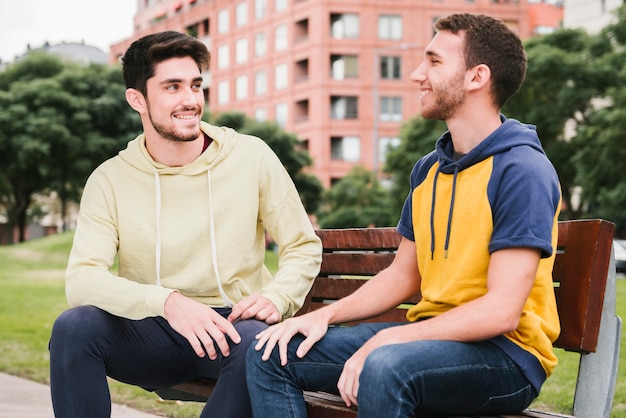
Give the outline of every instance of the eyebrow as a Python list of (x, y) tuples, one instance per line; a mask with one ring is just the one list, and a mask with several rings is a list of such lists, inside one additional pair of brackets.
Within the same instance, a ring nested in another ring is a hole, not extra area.
[[(176, 83), (180, 83), (184, 81), (183, 79), (177, 78), (169, 78), (171, 79), (166, 79), (161, 82), (160, 84), (162, 85)], [(194, 83), (198, 82), (202, 82), (203, 80), (202, 76), (197, 76), (199, 77), (195, 77), (191, 82)]]
[(442, 58), (441, 57), (441, 55), (432, 50), (425, 50), (425, 56), (432, 57)]

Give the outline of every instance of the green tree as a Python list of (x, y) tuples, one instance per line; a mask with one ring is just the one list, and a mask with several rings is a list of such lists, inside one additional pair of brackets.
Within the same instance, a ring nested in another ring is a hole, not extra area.
[(594, 110), (585, 124), (580, 125), (572, 142), (575, 151), (571, 161), (576, 170), (576, 180), (582, 191), (582, 204), (588, 217), (600, 217), (616, 222), (616, 234), (622, 236), (626, 235), (626, 180), (624, 176), (626, 169), (626, 150), (623, 145), (626, 134), (626, 49), (626, 7), (617, 10), (618, 18), (615, 23), (606, 27), (597, 37), (595, 45), (610, 45), (610, 48), (601, 48), (604, 53), (602, 57), (603, 64), (614, 69), (613, 87), (609, 88), (603, 98), (595, 103)]
[(436, 141), (447, 129), (446, 124), (442, 121), (424, 119), (419, 114), (402, 125), (400, 135), (401, 141), (399, 146), (388, 153), (385, 161), (384, 172), (391, 174), (390, 204), (395, 214), (399, 215), (410, 188), (409, 180), (412, 169), (416, 162), (422, 157), (434, 150)]
[(303, 170), (312, 165), (312, 160), (307, 151), (300, 146), (300, 141), (295, 135), (284, 130), (275, 123), (271, 122), (260, 122), (247, 117), (243, 112), (225, 112), (215, 117), (214, 124), (218, 126), (227, 126), (242, 133), (255, 136), (265, 141), (276, 154), (283, 164), (294, 182), (302, 200), (304, 206), (308, 213), (315, 213), (319, 206), (319, 202), (323, 187), (321, 183), (317, 177)]
[(13, 226), (19, 226), (19, 240), (24, 241), (28, 210), (36, 193), (56, 191), (61, 198), (63, 210), (70, 199), (77, 199), (88, 174), (101, 162), (119, 150), (138, 130), (139, 125), (133, 111), (125, 104), (124, 91), (119, 68), (96, 65), (85, 66), (63, 61), (59, 58), (45, 52), (31, 53), (26, 59), (16, 62), (0, 73), (0, 85), (4, 86), (0, 94), (0, 185), (0, 203), (8, 220), (7, 237), (11, 243)]
[(561, 184), (564, 204), (562, 218), (578, 218), (582, 216), (582, 207), (574, 204), (576, 186), (577, 168), (571, 159), (576, 151), (576, 145), (566, 137), (568, 123), (578, 126), (587, 124), (594, 110), (593, 99), (604, 96), (607, 90), (615, 81), (615, 71), (600, 57), (607, 48), (607, 44), (579, 29), (562, 29), (548, 35), (535, 37), (526, 42), (528, 61), (528, 69), (526, 78), (520, 90), (502, 109), (507, 116), (535, 125), (544, 149), (557, 170)]
[(377, 226), (395, 226), (399, 217), (399, 212), (394, 212), (390, 199), (389, 193), (379, 182), (373, 172), (362, 167), (356, 166), (347, 175), (323, 193), (323, 203), (318, 213), (318, 222), (322, 228), (343, 228)]

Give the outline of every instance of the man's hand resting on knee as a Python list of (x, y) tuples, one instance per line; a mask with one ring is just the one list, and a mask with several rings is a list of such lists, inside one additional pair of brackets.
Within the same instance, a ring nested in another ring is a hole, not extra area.
[(214, 342), (224, 356), (229, 356), (230, 350), (226, 335), (236, 344), (240, 343), (241, 338), (232, 323), (208, 306), (184, 296), (177, 292), (172, 292), (166, 300), (164, 307), (165, 317), (174, 330), (187, 339), (198, 356), (203, 358), (206, 353), (212, 361), (217, 358), (217, 354)]

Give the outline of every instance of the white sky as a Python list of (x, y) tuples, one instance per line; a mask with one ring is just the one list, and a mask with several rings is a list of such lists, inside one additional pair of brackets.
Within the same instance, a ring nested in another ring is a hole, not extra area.
[(133, 23), (137, 0), (0, 0), (0, 59), (5, 63), (14, 61), (15, 56), (25, 53), (29, 44), (33, 48), (39, 48), (47, 41), (51, 44), (66, 42), (84, 42), (85, 44), (101, 48), (107, 54), (111, 44), (129, 37), (132, 33)]

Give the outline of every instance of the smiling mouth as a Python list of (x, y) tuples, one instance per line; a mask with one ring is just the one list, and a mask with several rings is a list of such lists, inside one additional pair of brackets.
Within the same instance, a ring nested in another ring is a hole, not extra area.
[(192, 114), (194, 115), (175, 115), (174, 117), (178, 119), (185, 120), (193, 120), (197, 118), (197, 114)]

